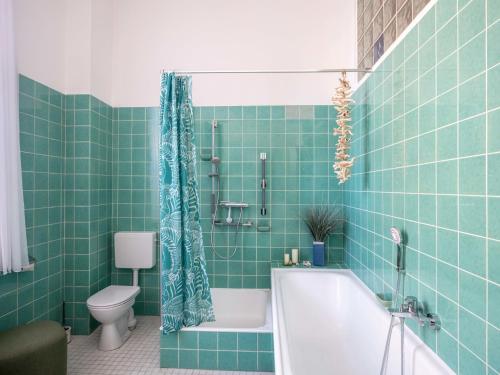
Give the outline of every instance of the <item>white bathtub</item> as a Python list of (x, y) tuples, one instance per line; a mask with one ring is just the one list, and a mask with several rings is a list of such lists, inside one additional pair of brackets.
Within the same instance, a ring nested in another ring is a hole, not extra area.
[(222, 288), (211, 288), (212, 299), (216, 321), (205, 323), (195, 327), (188, 327), (181, 329), (184, 331), (206, 331), (229, 332), (272, 332), (272, 319), (271, 294), (268, 289), (244, 289)]
[[(272, 296), (275, 368), (276, 375), (316, 375), (327, 374), (356, 375), (379, 374), (390, 319), (390, 315), (378, 302), (371, 291), (349, 270), (272, 269)], [(405, 355), (405, 375), (415, 375), (454, 374), (452, 370), (410, 330), (406, 328)], [(400, 330), (398, 325), (393, 331), (387, 374), (400, 375)]]

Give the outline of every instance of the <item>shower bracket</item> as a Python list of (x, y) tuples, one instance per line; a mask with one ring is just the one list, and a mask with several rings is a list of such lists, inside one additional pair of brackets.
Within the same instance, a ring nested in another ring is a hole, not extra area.
[[(227, 214), (227, 216), (224, 223), (230, 226), (235, 226), (244, 225), (240, 222), (243, 210), (243, 208), (248, 208), (248, 204), (244, 202), (222, 201), (219, 204), (219, 205), (228, 209)], [(240, 211), (240, 220), (239, 219), (237, 224), (233, 222), (232, 213), (232, 208), (241, 210)], [(251, 225), (246, 225), (248, 226), (252, 225), (250, 224)]]
[(225, 221), (218, 220), (214, 222), (216, 226), (224, 226), (239, 227), (237, 226), (245, 227), (249, 227), (253, 226), (253, 222), (252, 221), (248, 221), (243, 223), (238, 224), (233, 222), (229, 223)]
[(218, 204), (222, 207), (231, 208), (246, 208), (249, 206), (248, 203), (242, 202), (224, 201), (222, 201)]

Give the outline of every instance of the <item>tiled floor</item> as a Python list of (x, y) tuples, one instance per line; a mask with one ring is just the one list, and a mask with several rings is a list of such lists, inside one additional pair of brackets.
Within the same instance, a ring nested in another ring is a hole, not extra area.
[(116, 375), (120, 374), (143, 375), (149, 374), (170, 375), (269, 375), (269, 373), (218, 371), (179, 369), (159, 369), (159, 330), (160, 322), (159, 317), (143, 316), (137, 316), (138, 324), (128, 341), (120, 348), (114, 351), (105, 352), (97, 350), (100, 328), (89, 336), (74, 336), (68, 347), (68, 375)]

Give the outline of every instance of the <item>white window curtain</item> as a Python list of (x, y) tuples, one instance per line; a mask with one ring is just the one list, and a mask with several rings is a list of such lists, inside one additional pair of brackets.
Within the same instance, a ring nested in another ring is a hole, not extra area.
[(19, 138), (18, 77), (15, 59), (13, 15), (13, 0), (0, 0), (0, 274), (21, 271), (23, 266), (28, 264), (28, 258), (22, 185)]

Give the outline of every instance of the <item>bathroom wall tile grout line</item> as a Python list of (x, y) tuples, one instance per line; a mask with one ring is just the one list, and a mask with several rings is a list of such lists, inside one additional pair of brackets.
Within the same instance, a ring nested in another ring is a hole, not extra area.
[[(485, 276), (488, 281), (489, 279), (489, 264), (488, 259), (489, 237), (489, 204), (485, 204), (485, 213), (486, 235), (485, 245), (486, 249), (485, 254)], [(484, 47), (485, 62), (486, 68), (488, 65), (488, 27), (487, 23), (488, 17), (488, 1), (485, 1), (484, 12), (486, 27), (484, 31), (484, 37), (485, 49)], [(486, 324), (485, 335), (485, 349), (486, 365), (485, 373), (489, 372), (488, 371), (490, 361), (489, 354), (489, 330), (488, 324)], [(489, 156), (485, 158), (485, 193), (489, 196), (490, 191), (488, 181), (489, 170), (488, 166)], [(486, 300), (485, 303), (485, 317), (487, 323), (490, 320), (489, 313), (489, 286), (487, 282), (485, 293)], [(488, 138), (489, 116), (485, 115), (485, 153), (489, 155), (488, 151)], [(485, 73), (485, 97), (486, 101), (485, 108), (488, 108), (488, 80), (489, 70), (487, 69)]]

